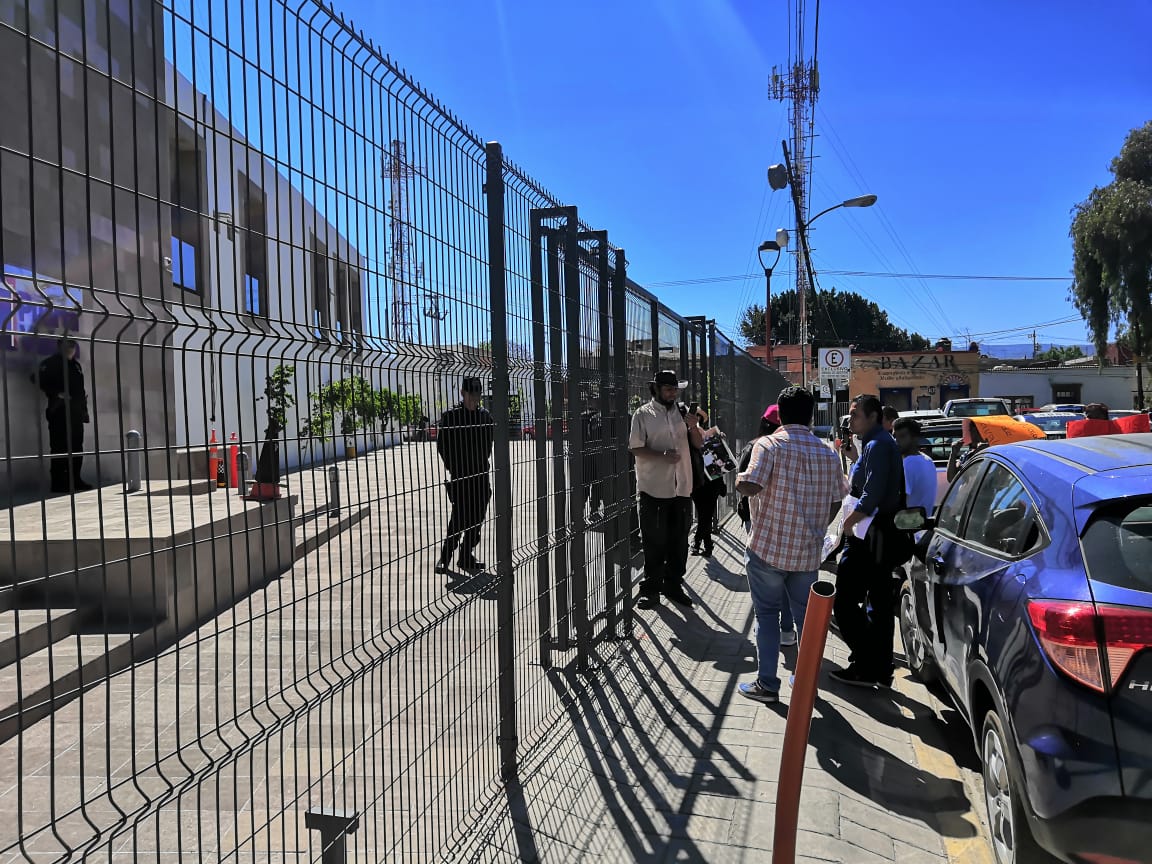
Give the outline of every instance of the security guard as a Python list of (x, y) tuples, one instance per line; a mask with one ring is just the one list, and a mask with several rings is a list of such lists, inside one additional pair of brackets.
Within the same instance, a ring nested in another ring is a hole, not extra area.
[(77, 491), (87, 491), (94, 488), (80, 479), (83, 445), (84, 425), (90, 421), (82, 367), (77, 359), (78, 343), (68, 338), (60, 340), (58, 353), (44, 360), (39, 367), (38, 379), (40, 387), (48, 399), (46, 415), (48, 427), (50, 451), (54, 456), (50, 467), (51, 491), (55, 494), (67, 494)]
[(448, 572), (453, 551), (460, 545), (459, 565), (465, 572), (476, 573), (484, 570), (485, 564), (474, 556), (474, 550), (480, 540), (480, 530), (492, 495), (489, 474), (494, 432), (492, 415), (481, 405), (483, 386), (480, 378), (463, 378), (461, 393), (463, 402), (442, 414), (437, 435), (437, 451), (450, 477), (446, 484), (448, 497), (452, 504), (452, 512), (447, 534), (435, 570), (442, 574)]

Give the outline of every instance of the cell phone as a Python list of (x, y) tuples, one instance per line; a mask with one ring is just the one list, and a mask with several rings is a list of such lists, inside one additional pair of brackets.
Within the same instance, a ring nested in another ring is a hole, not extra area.
[(694, 414), (698, 411), (699, 404), (698, 402), (691, 402), (689, 408), (689, 412)]

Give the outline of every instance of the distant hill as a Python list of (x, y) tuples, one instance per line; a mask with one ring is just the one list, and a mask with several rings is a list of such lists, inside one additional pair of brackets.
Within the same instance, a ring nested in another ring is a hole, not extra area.
[[(980, 344), (980, 351), (984, 355), (1000, 359), (1031, 359), (1033, 355), (1033, 347), (1031, 343), (1019, 343), (1017, 344)], [(1096, 352), (1091, 344), (1081, 344), (1080, 347), (1086, 356), (1093, 356)], [(1040, 353), (1054, 347), (1069, 347), (1063, 344), (1047, 343), (1040, 343)]]

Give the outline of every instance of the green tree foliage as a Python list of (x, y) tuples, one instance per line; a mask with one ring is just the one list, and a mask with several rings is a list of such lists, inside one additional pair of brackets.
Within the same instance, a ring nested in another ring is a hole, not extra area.
[(278, 438), (287, 425), (287, 412), (297, 403), (292, 391), (295, 371), (293, 368), (278, 364), (266, 378), (264, 396), (268, 404), (267, 412), (269, 427), (268, 438)]
[(1152, 180), (1152, 125), (1151, 121), (1130, 133), (1110, 167), (1115, 179), (1107, 185), (1093, 189), (1087, 199), (1073, 207), (1070, 234), (1073, 246), (1073, 281), (1071, 299), (1088, 325), (1099, 358), (1106, 357), (1109, 333), (1114, 326), (1125, 328), (1132, 348), (1137, 355), (1147, 355), (1152, 347)]
[[(898, 327), (891, 323), (886, 312), (875, 303), (854, 292), (843, 292), (833, 289), (815, 291), (808, 304), (809, 330), (810, 341), (818, 345), (856, 345), (862, 351), (924, 350), (930, 347), (929, 341), (919, 334)], [(793, 289), (772, 296), (772, 323), (774, 338), (777, 343), (797, 344), (800, 336), (798, 296)], [(764, 310), (763, 305), (753, 305), (746, 310), (740, 325), (740, 332), (746, 345), (763, 345), (765, 341)]]
[(405, 425), (417, 423), (422, 413), (422, 401), (419, 395), (399, 395), (388, 389), (375, 390), (362, 376), (352, 376), (325, 384), (315, 393), (309, 394), (310, 413), (304, 421), (300, 431), (301, 436), (317, 438), (323, 442), (330, 435), (350, 436), (361, 430), (374, 430), (395, 422)]
[(1050, 362), (1064, 362), (1075, 359), (1084, 357), (1084, 351), (1078, 346), (1054, 346), (1046, 351), (1040, 353), (1036, 359), (1041, 361)]

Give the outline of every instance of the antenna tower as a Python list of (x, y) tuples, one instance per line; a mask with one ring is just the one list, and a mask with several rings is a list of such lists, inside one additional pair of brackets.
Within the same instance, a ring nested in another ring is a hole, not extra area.
[[(792, 181), (803, 218), (807, 223), (809, 209), (808, 189), (811, 181), (810, 149), (814, 132), (814, 110), (819, 91), (819, 75), (817, 61), (819, 22), (819, 0), (817, 0), (814, 47), (810, 60), (806, 55), (806, 0), (796, 0), (794, 31), (791, 35), (789, 65), (785, 67), (773, 66), (769, 92), (774, 100), (791, 103), (790, 125), (793, 174)], [(796, 253), (795, 282), (800, 304), (801, 345), (808, 345), (807, 296), (810, 287), (803, 243), (798, 243)]]
[(384, 173), (390, 182), (390, 256), (388, 268), (388, 275), (392, 290), (392, 339), (412, 343), (418, 342), (420, 337), (419, 317), (416, 313), (414, 295), (422, 274), (422, 268), (416, 264), (407, 232), (408, 223), (407, 208), (407, 182), (411, 177), (421, 175), (424, 169), (408, 164), (405, 143), (393, 138), (385, 162)]

